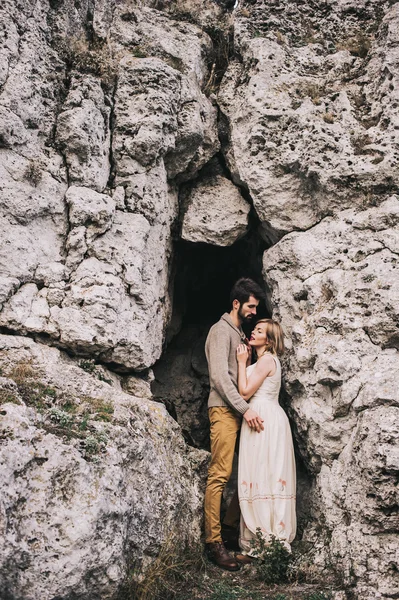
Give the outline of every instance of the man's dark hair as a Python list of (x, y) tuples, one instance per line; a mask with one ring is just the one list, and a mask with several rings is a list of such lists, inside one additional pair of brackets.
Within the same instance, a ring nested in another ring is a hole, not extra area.
[(264, 299), (264, 293), (261, 287), (255, 282), (249, 278), (240, 278), (234, 285), (231, 291), (230, 296), (230, 304), (232, 304), (234, 300), (238, 300), (241, 305), (249, 300), (249, 297), (252, 296), (260, 301)]

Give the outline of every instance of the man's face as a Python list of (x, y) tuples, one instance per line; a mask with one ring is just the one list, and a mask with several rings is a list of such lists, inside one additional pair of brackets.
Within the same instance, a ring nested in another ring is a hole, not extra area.
[(250, 296), (247, 302), (241, 304), (238, 311), (238, 315), (243, 322), (250, 322), (256, 314), (257, 310), (257, 306), (259, 305), (259, 300), (252, 296)]

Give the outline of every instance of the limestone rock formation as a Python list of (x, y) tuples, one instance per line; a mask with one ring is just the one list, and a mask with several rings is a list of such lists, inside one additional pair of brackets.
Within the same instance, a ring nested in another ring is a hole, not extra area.
[(0, 341), (0, 365), (3, 375), (0, 379), (1, 411), (1, 450), (0, 557), (1, 598), (39, 598), (47, 600), (72, 594), (82, 599), (113, 598), (125, 582), (132, 561), (144, 567), (161, 546), (172, 541), (176, 550), (197, 542), (202, 518), (202, 482), (208, 453), (186, 447), (177, 425), (160, 404), (122, 392), (119, 379), (106, 370), (87, 361), (77, 363), (58, 350), (38, 344), (27, 338), (2, 335)]
[[(396, 482), (399, 470), (397, 447), (399, 407), (396, 382), (399, 376), (398, 348), (399, 344), (398, 328), (399, 284), (397, 275), (399, 240), (399, 197), (393, 196), (377, 206), (358, 212), (351, 208), (334, 217), (329, 217), (307, 232), (289, 234), (264, 254), (265, 277), (273, 293), (272, 303), (290, 341), (290, 347), (285, 366), (285, 386), (291, 398), (291, 413), (298, 429), (298, 439), (315, 480), (312, 502), (315, 514), (323, 514), (322, 529), (316, 532), (318, 518), (308, 528), (304, 536), (320, 545), (319, 562), (336, 561), (348, 584), (356, 585), (358, 598), (396, 597), (397, 581), (394, 568), (397, 534), (396, 504), (397, 500)], [(374, 566), (368, 569), (371, 560)]]
[(265, 227), (265, 237), (274, 241), (289, 231), (307, 229), (327, 215), (352, 206), (362, 207), (365, 195), (371, 197), (394, 190), (398, 171), (396, 91), (398, 74), (396, 52), (398, 20), (398, 4), (389, 7), (385, 2), (346, 2), (335, 0), (327, 5), (321, 3), (315, 7), (293, 2), (240, 2), (235, 23), (235, 46), (242, 58), (231, 62), (223, 81), (219, 101), (230, 128), (230, 142), (226, 150), (226, 156), (235, 181), (246, 183), (258, 214)]
[(222, 246), (229, 246), (246, 233), (248, 226), (248, 215), (251, 207), (242, 196), (237, 187), (227, 178), (221, 175), (216, 175), (212, 177), (203, 178), (192, 187), (186, 201), (187, 207), (183, 217), (181, 237), (186, 241), (199, 242)]
[[(86, 2), (78, 14), (72, 1), (59, 6), (50, 4), (39, 11), (27, 8), (19, 14), (17, 7), (7, 2), (3, 9), (6, 20), (22, 24), (18, 33), (11, 27), (10, 39), (3, 38), (5, 82), (0, 92), (1, 122), (2, 213), (2, 241), (1, 326), (23, 333), (47, 334), (60, 346), (81, 354), (92, 355), (125, 368), (148, 369), (161, 354), (165, 330), (171, 314), (169, 271), (172, 249), (172, 228), (178, 215), (176, 181), (192, 177), (219, 149), (215, 108), (201, 90), (207, 75), (206, 54), (212, 44), (208, 36), (195, 25), (180, 27), (157, 10), (130, 7), (129, 3), (119, 3), (111, 17), (101, 1), (94, 9), (93, 26), (100, 40), (91, 44), (82, 35), (91, 13)], [(47, 20), (47, 38), (43, 33), (42, 19)]]

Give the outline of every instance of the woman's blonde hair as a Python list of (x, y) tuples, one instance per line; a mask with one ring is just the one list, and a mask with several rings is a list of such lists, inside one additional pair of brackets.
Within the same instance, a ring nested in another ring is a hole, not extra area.
[(270, 352), (277, 355), (282, 355), (285, 351), (283, 330), (278, 322), (271, 319), (261, 319), (255, 324), (257, 325), (263, 323), (267, 325), (265, 330), (266, 336), (266, 351)]

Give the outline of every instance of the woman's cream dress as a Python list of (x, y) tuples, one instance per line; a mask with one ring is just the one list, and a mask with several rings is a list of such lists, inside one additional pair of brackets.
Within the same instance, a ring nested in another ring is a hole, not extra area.
[[(252, 540), (255, 536), (256, 528), (260, 528), (266, 539), (272, 534), (289, 546), (295, 536), (296, 530), (296, 481), (295, 462), (291, 432), (288, 419), (278, 400), (281, 383), (281, 366), (278, 358), (272, 354), (276, 364), (276, 370), (274, 375), (266, 378), (249, 402), (250, 406), (264, 421), (264, 430), (259, 433), (251, 430), (244, 419), (242, 423), (239, 453), (238, 478), (238, 490), (241, 513), (240, 536), (240, 547), (245, 553), (250, 553)], [(249, 377), (256, 364), (247, 367), (247, 376)]]

